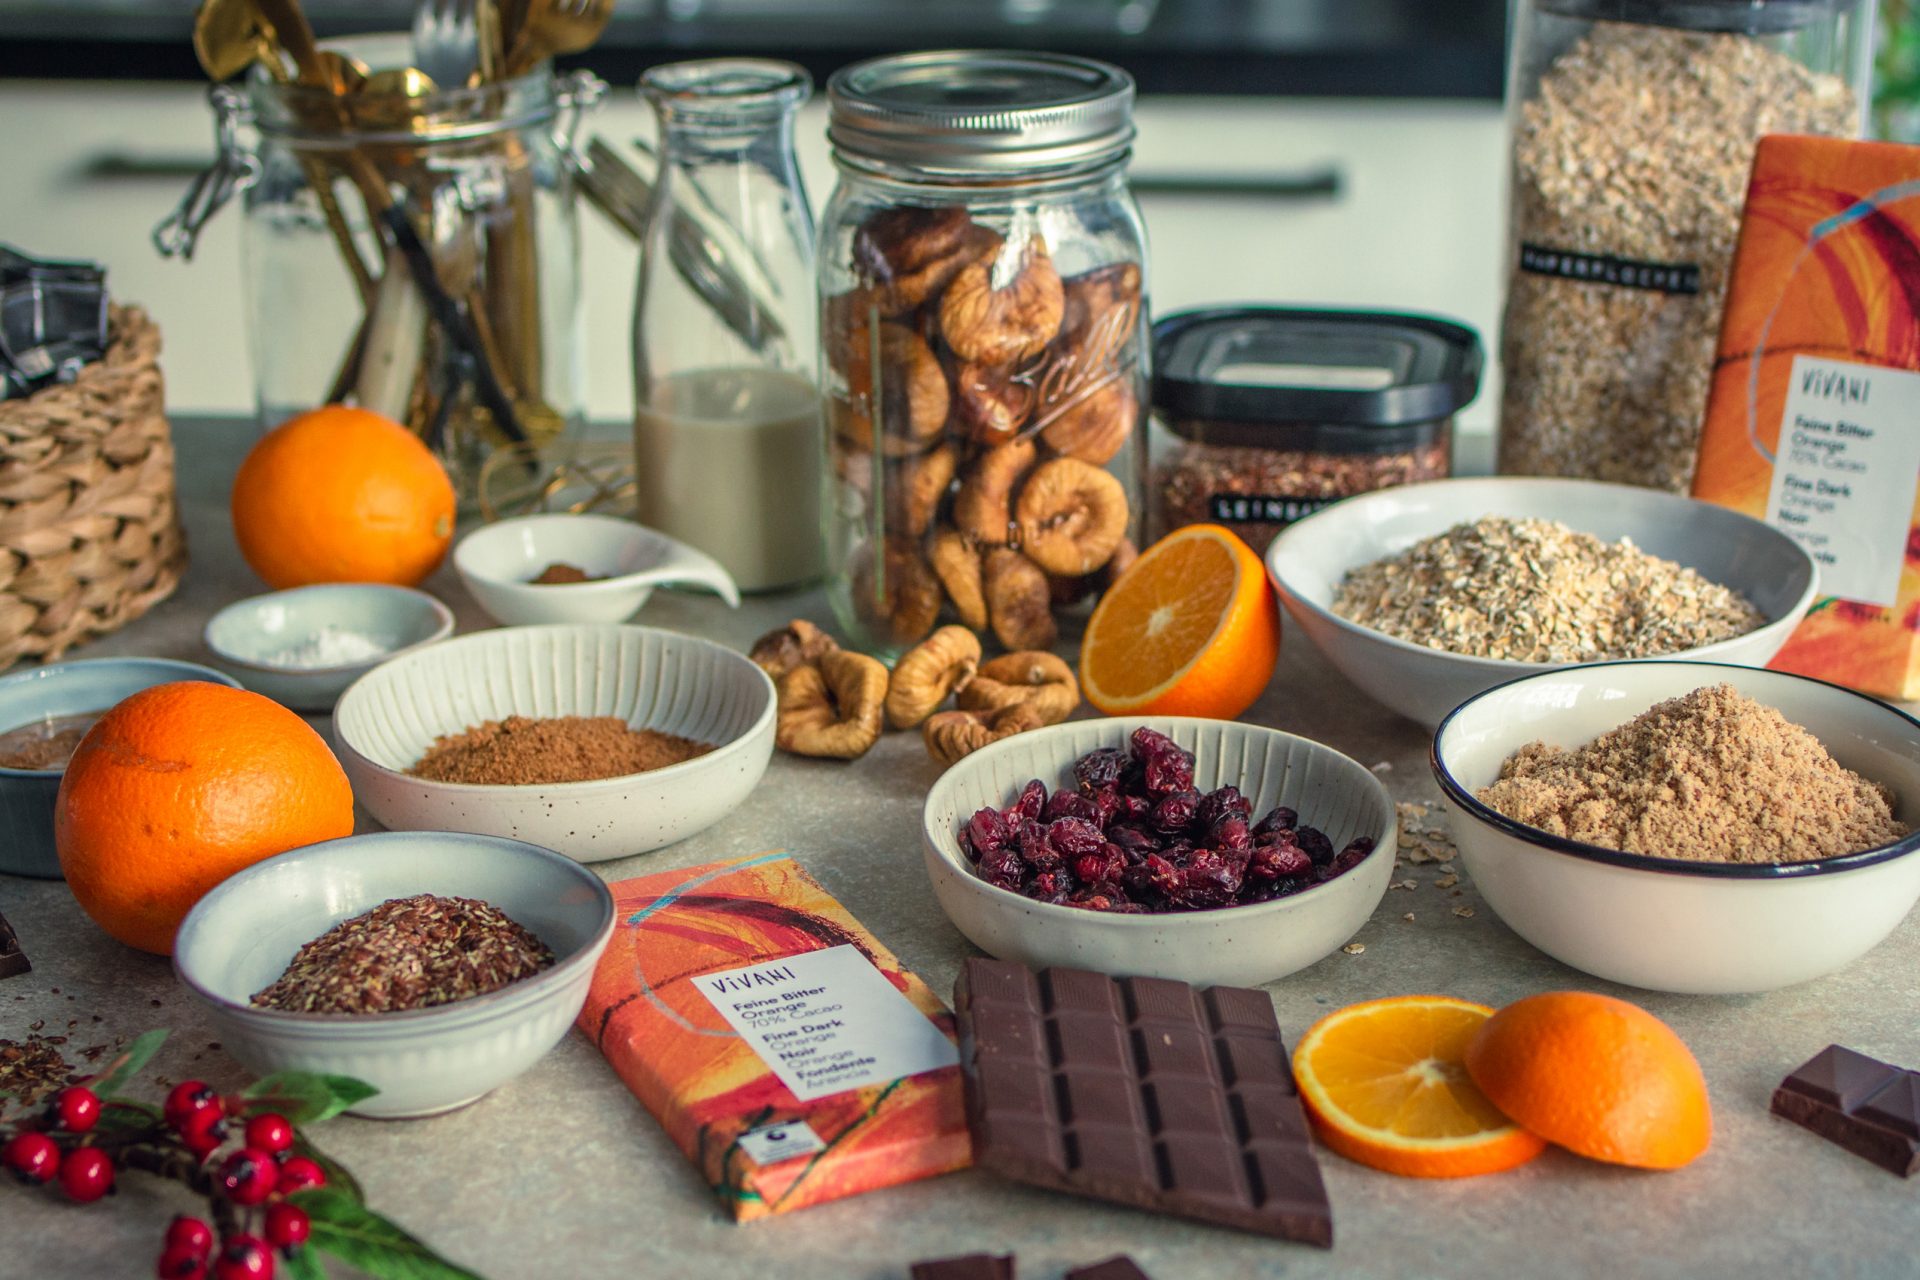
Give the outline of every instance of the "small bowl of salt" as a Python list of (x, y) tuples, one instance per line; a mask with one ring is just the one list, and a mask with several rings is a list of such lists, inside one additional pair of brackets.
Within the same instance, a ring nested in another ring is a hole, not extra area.
[(229, 605), (210, 618), (203, 635), (208, 649), (244, 686), (298, 711), (329, 712), (343, 691), (365, 672), (393, 657), (445, 639), (454, 629), (453, 613), (433, 596), (411, 588), (378, 584), (326, 584), (291, 589), (253, 597)]

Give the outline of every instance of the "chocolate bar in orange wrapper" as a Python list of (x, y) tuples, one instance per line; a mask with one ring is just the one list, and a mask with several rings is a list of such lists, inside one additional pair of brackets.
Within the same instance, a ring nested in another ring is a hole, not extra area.
[(774, 853), (651, 875), (614, 884), (617, 930), (597, 970), (578, 1024), (702, 1174), (736, 1221), (780, 1213), (965, 1167), (971, 1162), (952, 1012), (787, 854)]

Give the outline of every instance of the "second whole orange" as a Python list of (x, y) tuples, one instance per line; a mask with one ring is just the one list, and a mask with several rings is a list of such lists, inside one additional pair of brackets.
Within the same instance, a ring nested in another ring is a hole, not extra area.
[(287, 850), (351, 834), (354, 825), (352, 788), (324, 740), (296, 714), (261, 695), (208, 682), (184, 681), (144, 689), (111, 708), (84, 736), (65, 771), (55, 805), (55, 841), (63, 873), (78, 903), (107, 933), (132, 947), (167, 955), (180, 922), (203, 895), (232, 873)]
[(236, 541), (246, 561), (269, 586), (279, 589), (317, 583), (367, 582), (414, 586), (438, 568), (452, 542), (457, 496), (445, 469), (424, 443), (397, 422), (363, 409), (331, 404), (291, 418), (262, 437), (243, 460), (232, 489), (231, 508)]

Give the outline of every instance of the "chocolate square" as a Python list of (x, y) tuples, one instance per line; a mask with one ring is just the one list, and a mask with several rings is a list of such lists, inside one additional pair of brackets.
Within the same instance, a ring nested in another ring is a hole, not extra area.
[(1015, 1255), (994, 1255), (978, 1253), (935, 1260), (916, 1262), (910, 1266), (911, 1280), (1015, 1280)]

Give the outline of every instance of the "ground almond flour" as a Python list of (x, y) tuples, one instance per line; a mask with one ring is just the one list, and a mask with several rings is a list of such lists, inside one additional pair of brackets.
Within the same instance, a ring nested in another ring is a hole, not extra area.
[(1508, 817), (1552, 834), (1627, 852), (1685, 860), (1754, 863), (1798, 862), (1856, 852), (1890, 843), (1911, 830), (1893, 817), (1888, 791), (1837, 764), (1812, 734), (1723, 683), (1663, 703), (1574, 751), (1535, 741), (1505, 760), (1498, 781), (1476, 793), (1483, 803)]
[(1537, 662), (1578, 662), (1659, 656), (1728, 639), (1758, 627), (1765, 619), (1746, 598), (1680, 565), (1643, 552), (1627, 538), (1612, 544), (1554, 521), (1489, 516), (1428, 538), (1399, 553), (1348, 572), (1335, 593), (1332, 608), (1337, 615), (1403, 640), (1467, 656)]

